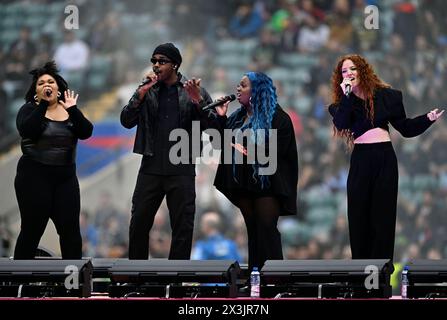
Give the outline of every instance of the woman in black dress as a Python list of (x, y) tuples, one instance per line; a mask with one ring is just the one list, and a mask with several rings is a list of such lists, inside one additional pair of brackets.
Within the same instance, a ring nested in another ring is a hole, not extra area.
[[(229, 102), (216, 109), (222, 121), (223, 134), (234, 133), (229, 146), (224, 144), (228, 139), (223, 139), (221, 162), (218, 167), (214, 184), (228, 199), (240, 209), (246, 224), (248, 239), (249, 271), (256, 267), (261, 268), (266, 260), (283, 260), (281, 237), (277, 224), (279, 216), (296, 214), (297, 208), (298, 156), (293, 126), (290, 118), (277, 103), (276, 90), (270, 78), (262, 73), (250, 72), (243, 76), (237, 88), (237, 98), (242, 106), (227, 118), (226, 114)], [(269, 164), (258, 156), (268, 154)], [(254, 134), (243, 137), (248, 131)], [(273, 168), (269, 173), (267, 167)], [(243, 161), (236, 161), (239, 157)], [(229, 161), (225, 162), (226, 157)]]

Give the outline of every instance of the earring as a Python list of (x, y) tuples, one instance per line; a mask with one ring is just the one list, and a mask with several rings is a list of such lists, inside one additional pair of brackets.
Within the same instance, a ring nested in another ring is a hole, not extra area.
[(33, 97), (36, 103), (37, 101), (38, 103), (38, 97), (36, 93)]
[(59, 98), (61, 96), (61, 92), (59, 91), (58, 90), (57, 97)]

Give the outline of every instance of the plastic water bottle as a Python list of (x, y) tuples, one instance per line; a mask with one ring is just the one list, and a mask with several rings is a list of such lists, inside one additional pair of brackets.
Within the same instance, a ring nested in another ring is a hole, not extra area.
[(408, 288), (409, 284), (408, 275), (408, 266), (405, 266), (402, 272), (401, 279), (401, 295), (402, 299), (408, 299)]
[(260, 272), (259, 272), (257, 267), (253, 267), (253, 269), (250, 275), (250, 282), (251, 288), (250, 297), (255, 298), (259, 298), (260, 296)]

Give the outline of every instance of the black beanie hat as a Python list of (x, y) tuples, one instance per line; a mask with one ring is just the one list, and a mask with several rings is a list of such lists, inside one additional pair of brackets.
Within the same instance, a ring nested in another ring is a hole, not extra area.
[(161, 54), (164, 55), (170, 59), (174, 62), (175, 62), (179, 67), (182, 62), (182, 58), (180, 52), (177, 47), (173, 46), (175, 45), (171, 43), (165, 43), (156, 47), (153, 53), (153, 55), (157, 54)]

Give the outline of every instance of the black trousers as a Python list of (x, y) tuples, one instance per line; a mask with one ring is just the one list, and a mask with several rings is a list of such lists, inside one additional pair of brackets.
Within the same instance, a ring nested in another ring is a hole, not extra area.
[(277, 223), (280, 215), (280, 207), (278, 199), (271, 195), (263, 195), (252, 193), (244, 193), (238, 197), (237, 204), (241, 211), (247, 228), (248, 252), (248, 265), (250, 271), (255, 267), (262, 268), (266, 260), (283, 260), (281, 235), (277, 227)]
[(40, 240), (50, 218), (52, 220), (59, 235), (60, 246), (63, 259), (80, 259), (82, 255), (82, 241), (79, 222), (80, 210), (80, 191), (75, 166), (57, 166), (45, 165), (26, 158), (21, 158), (18, 163), (17, 172), (15, 180), (15, 189), (21, 216), (21, 229), (16, 244), (14, 255), (14, 259), (33, 259)]
[(349, 231), (352, 255), (352, 259), (393, 259), (395, 234), (396, 214), (398, 187), (398, 168), (396, 156), (391, 142), (368, 144), (355, 144), (351, 157), (347, 186)]
[(170, 221), (172, 232), (172, 239), (170, 248), (169, 259), (182, 260), (186, 260), (190, 259), (194, 223), (195, 207), (195, 176), (168, 176), (144, 174), (140, 171), (138, 176), (136, 185), (132, 200), (132, 205), (131, 218), (129, 232), (129, 259), (148, 259), (149, 255), (149, 233), (153, 225), (154, 218), (165, 195), (169, 211)]

